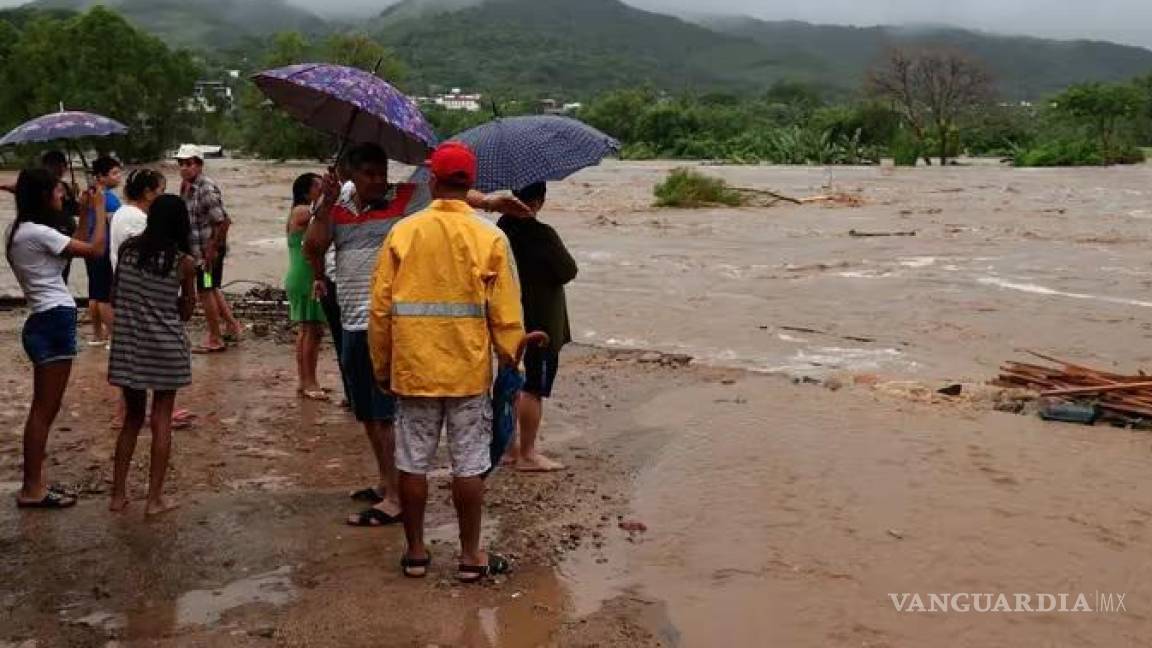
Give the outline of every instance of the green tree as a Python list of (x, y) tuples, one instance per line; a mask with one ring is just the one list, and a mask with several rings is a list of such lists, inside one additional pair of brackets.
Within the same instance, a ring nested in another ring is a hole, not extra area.
[[(276, 159), (303, 158), (322, 159), (330, 155), (332, 148), (331, 138), (300, 124), (269, 101), (251, 81), (246, 81), (240, 89), (240, 124), (243, 148), (250, 153), (262, 157)], [(299, 32), (281, 32), (272, 37), (261, 62), (261, 67), (270, 69), (314, 60), (314, 46)]]
[(376, 75), (394, 85), (400, 84), (406, 79), (408, 72), (403, 62), (390, 50), (372, 38), (362, 34), (351, 33), (333, 35), (325, 42), (324, 57), (326, 61), (369, 71), (375, 71)]
[(893, 49), (884, 63), (871, 71), (868, 82), (870, 93), (889, 102), (893, 109), (899, 112), (922, 147), (932, 143), (942, 166), (957, 148), (957, 138), (963, 125), (978, 109), (991, 103), (992, 87), (990, 76), (982, 64), (957, 52), (939, 49), (907, 50)]
[(1123, 130), (1134, 128), (1136, 120), (1144, 114), (1148, 106), (1148, 99), (1136, 84), (1106, 84), (1094, 83), (1074, 86), (1052, 100), (1055, 109), (1091, 131), (1098, 141), (1101, 151), (1106, 159), (1115, 158), (1122, 148), (1130, 147), (1131, 142), (1119, 142)]
[(639, 141), (639, 123), (646, 111), (658, 102), (658, 98), (654, 92), (646, 89), (616, 90), (601, 96), (581, 111), (579, 117), (588, 123), (623, 142), (634, 143)]
[(92, 143), (98, 146), (114, 145), (120, 154), (129, 159), (154, 158), (178, 141), (181, 127), (180, 110), (198, 75), (197, 67), (187, 53), (171, 51), (163, 42), (136, 29), (117, 14), (98, 6), (87, 12), (68, 19), (36, 18), (29, 23), (12, 45), (2, 70), (3, 102), (0, 114), (8, 125), (57, 110), (62, 102), (67, 108), (94, 112), (118, 119), (130, 128), (129, 136), (114, 141), (98, 140)]

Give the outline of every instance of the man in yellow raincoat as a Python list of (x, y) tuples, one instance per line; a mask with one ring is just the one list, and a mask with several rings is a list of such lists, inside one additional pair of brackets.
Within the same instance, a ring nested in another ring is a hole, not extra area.
[(465, 200), (476, 179), (476, 156), (459, 142), (440, 146), (430, 158), (432, 205), (394, 226), (381, 249), (373, 282), (367, 337), (377, 381), (397, 396), (396, 437), (396, 464), (400, 474), (400, 498), (408, 547), (401, 563), (405, 576), (425, 577), (431, 560), (423, 538), (428, 472), (432, 469), (442, 428), (446, 429), (453, 474), (452, 492), (459, 519), (462, 550), (457, 578), (470, 583), (508, 570), (507, 560), (479, 549), (485, 474), (490, 466), (492, 411), (488, 393), (493, 374), (493, 349), (502, 364), (512, 364), (524, 333), (518, 279), (509, 243), (499, 228), (477, 216)]

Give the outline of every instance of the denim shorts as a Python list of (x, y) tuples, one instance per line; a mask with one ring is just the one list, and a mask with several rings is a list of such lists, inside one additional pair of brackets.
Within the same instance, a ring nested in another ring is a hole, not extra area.
[(56, 362), (73, 360), (77, 353), (76, 341), (77, 313), (76, 307), (61, 306), (45, 311), (33, 314), (28, 318), (23, 328), (22, 341), (26, 353), (34, 365), (39, 366)]
[(380, 389), (376, 380), (368, 343), (368, 335), (366, 331), (350, 331), (344, 330), (340, 364), (345, 384), (349, 391), (351, 406), (357, 420), (361, 422), (390, 422), (394, 420), (396, 411), (396, 402), (394, 396), (384, 392)]

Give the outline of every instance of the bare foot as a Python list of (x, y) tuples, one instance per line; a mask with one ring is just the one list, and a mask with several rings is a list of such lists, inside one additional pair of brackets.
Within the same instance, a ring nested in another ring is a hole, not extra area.
[(158, 501), (149, 501), (149, 502), (145, 511), (146, 516), (156, 516), (173, 510), (179, 507), (179, 503), (172, 502), (166, 499), (162, 498)]
[(110, 500), (109, 509), (112, 512), (121, 512), (127, 508), (129, 502), (126, 495), (113, 495)]
[(554, 472), (562, 471), (566, 469), (565, 465), (539, 454), (534, 454), (521, 458), (516, 464), (516, 470), (523, 472), (537, 473)]
[(393, 517), (399, 517), (401, 513), (401, 508), (398, 502), (393, 499), (387, 498), (371, 507)]

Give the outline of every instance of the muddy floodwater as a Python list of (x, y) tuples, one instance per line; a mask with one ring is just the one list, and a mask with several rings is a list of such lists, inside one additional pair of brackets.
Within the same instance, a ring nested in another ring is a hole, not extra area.
[[(179, 397), (198, 419), (175, 437), (172, 493), (184, 506), (159, 520), (145, 521), (140, 501), (119, 517), (105, 511), (116, 395), (104, 382), (105, 351), (84, 349), (50, 444), (50, 477), (86, 493), (76, 511), (40, 514), (0, 505), (0, 646), (1040, 646), (1152, 646), (1152, 508), (1148, 496), (1152, 437), (1141, 431), (1061, 425), (997, 410), (1004, 394), (986, 385), (1002, 362), (1035, 351), (1130, 374), (1152, 365), (1152, 168), (1016, 170), (985, 163), (949, 168), (705, 167), (737, 186), (794, 196), (851, 196), (844, 200), (733, 209), (658, 210), (651, 207), (653, 187), (673, 163), (607, 163), (552, 187), (544, 217), (560, 231), (581, 267), (568, 293), (574, 334), (542, 432), (544, 447), (571, 467), (564, 475), (526, 476), (502, 470), (493, 479), (485, 538), (516, 558), (517, 572), (487, 587), (463, 588), (451, 582), (455, 529), (447, 491), (432, 487), (433, 575), (423, 583), (403, 580), (396, 566), (404, 541), (398, 529), (356, 530), (340, 523), (355, 507), (346, 494), (372, 480), (367, 446), (355, 423), (335, 404), (298, 401), (286, 333), (251, 334), (233, 352), (194, 360), (194, 384)], [(291, 181), (309, 165), (209, 161), (235, 223), (226, 283), (236, 294), (261, 283), (279, 285), (286, 263), (283, 227)], [(19, 487), (20, 435), (32, 374), (19, 345), (19, 310), (1, 314), (0, 491), (7, 498)], [(1084, 595), (1091, 611), (899, 611), (896, 601), (959, 593), (1015, 596)], [(147, 467), (142, 442), (132, 480), (139, 497)], [(338, 384), (330, 350), (320, 360), (325, 384)], [(0, 272), (0, 294), (17, 291), (8, 268)], [(938, 396), (937, 387), (963, 384), (960, 397)], [(75, 264), (73, 288), (83, 295), (83, 264)], [(0, 200), (0, 223), (11, 220), (12, 201)]]

